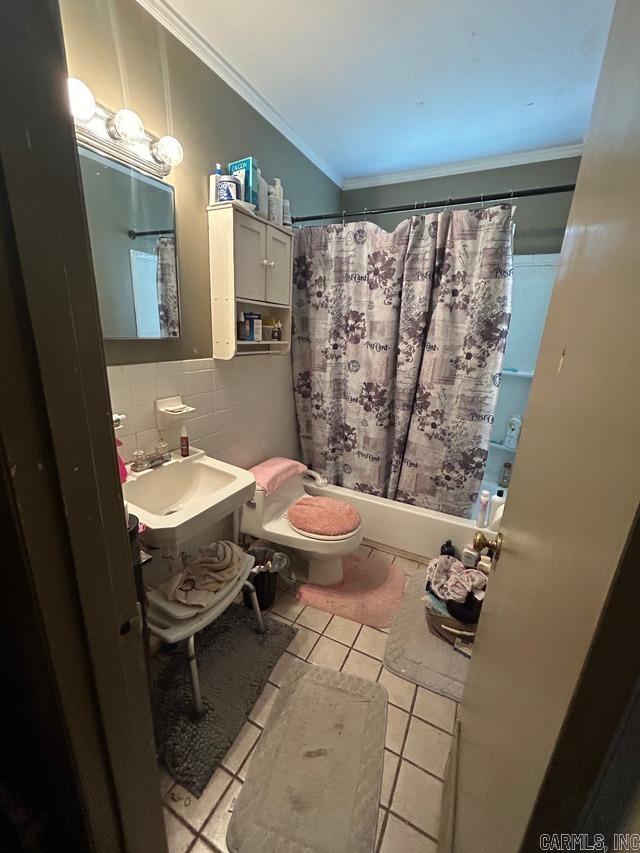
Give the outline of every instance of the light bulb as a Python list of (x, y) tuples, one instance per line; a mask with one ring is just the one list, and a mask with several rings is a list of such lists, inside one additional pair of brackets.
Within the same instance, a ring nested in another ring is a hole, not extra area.
[(171, 136), (164, 136), (151, 145), (151, 153), (158, 162), (171, 167), (179, 165), (183, 159), (183, 150), (181, 145), (177, 139)]
[(144, 126), (142, 120), (134, 111), (127, 109), (119, 109), (108, 123), (108, 132), (115, 138), (131, 144), (137, 143), (143, 140), (145, 135)]
[(96, 109), (96, 104), (95, 99), (89, 87), (80, 80), (76, 78), (70, 77), (67, 81), (69, 106), (72, 115), (77, 121), (87, 122), (94, 116)]

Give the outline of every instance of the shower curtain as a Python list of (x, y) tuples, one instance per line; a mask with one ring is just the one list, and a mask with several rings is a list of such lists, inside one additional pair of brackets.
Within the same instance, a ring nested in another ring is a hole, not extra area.
[(325, 475), (333, 484), (464, 517), (471, 516), (484, 471), (510, 317), (512, 234), (512, 206), (497, 206), (475, 210), (450, 211), (404, 220), (391, 234), (368, 222), (305, 228), (295, 238), (292, 352), (297, 416), (304, 462)]
[(156, 250), (158, 258), (156, 280), (161, 337), (179, 337), (179, 314), (176, 267), (176, 245), (174, 236), (162, 236), (157, 239)]

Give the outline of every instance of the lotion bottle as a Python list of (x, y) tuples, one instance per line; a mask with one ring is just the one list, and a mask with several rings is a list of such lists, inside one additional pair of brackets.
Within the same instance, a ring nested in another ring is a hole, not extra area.
[(480, 495), (479, 506), (476, 522), (476, 526), (480, 528), (485, 528), (487, 521), (487, 514), (489, 506), (490, 494), (488, 490), (482, 490)]

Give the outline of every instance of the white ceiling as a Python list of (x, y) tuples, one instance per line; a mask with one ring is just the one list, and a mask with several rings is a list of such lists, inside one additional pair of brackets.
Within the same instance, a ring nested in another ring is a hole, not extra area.
[(538, 160), (561, 154), (555, 148), (581, 144), (587, 126), (615, 0), (269, 0), (138, 0), (217, 71), (337, 182), (410, 170), (426, 170), (487, 158), (500, 158), (513, 163), (521, 152), (539, 151)]

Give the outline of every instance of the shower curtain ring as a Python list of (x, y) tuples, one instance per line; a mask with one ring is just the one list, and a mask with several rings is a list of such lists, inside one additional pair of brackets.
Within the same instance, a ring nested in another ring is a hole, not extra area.
[(364, 221), (367, 222), (367, 210), (366, 206), (363, 210), (363, 213)]
[(481, 208), (484, 209), (485, 207), (484, 193), (482, 193), (480, 197), (481, 201)]
[(342, 212), (342, 225), (344, 228), (345, 224), (345, 215), (346, 211), (344, 209)]

